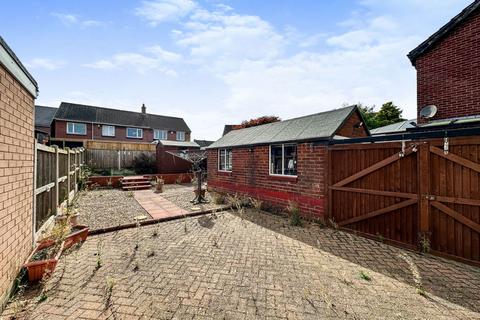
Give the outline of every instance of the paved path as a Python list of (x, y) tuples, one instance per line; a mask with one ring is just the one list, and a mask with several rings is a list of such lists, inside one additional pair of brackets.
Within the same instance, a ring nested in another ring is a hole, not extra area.
[[(290, 226), (287, 219), (257, 212), (240, 215), (225, 212), (178, 220), (91, 237), (81, 247), (62, 257), (52, 279), (47, 282), (44, 302), (34, 303), (25, 318), (29, 319), (275, 319), (480, 319), (480, 269), (430, 256), (423, 256), (339, 231), (308, 225), (303, 228)], [(12, 303), (4, 314), (5, 320), (14, 311)], [(101, 267), (96, 268), (100, 255)]]
[(134, 192), (134, 197), (138, 202), (148, 213), (153, 219), (165, 218), (166, 217), (182, 216), (190, 212), (178, 206), (172, 202), (166, 199), (152, 190), (140, 190)]

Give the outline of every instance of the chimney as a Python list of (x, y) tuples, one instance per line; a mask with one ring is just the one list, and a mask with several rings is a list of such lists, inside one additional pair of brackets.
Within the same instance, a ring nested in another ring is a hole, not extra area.
[(145, 104), (142, 104), (141, 111), (143, 114), (146, 114), (146, 108)]

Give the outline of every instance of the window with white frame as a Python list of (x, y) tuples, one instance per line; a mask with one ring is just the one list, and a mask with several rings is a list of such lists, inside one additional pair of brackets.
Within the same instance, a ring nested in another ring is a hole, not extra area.
[(127, 128), (127, 137), (130, 138), (134, 138), (141, 139), (143, 136), (143, 129), (139, 128)]
[(176, 140), (179, 141), (185, 141), (185, 132), (181, 131), (177, 131), (176, 134)]
[(167, 140), (167, 130), (154, 129), (154, 139), (157, 140)]
[(86, 135), (86, 124), (84, 123), (79, 123), (67, 122), (67, 134), (80, 135)]
[(294, 144), (281, 144), (277, 145), (270, 145), (270, 174), (274, 175), (297, 176), (297, 146)]
[(219, 149), (219, 157), (218, 170), (221, 171), (228, 171), (228, 172), (232, 171), (232, 154), (233, 154), (231, 149)]
[(114, 137), (115, 135), (115, 126), (109, 125), (102, 125), (102, 136), (110, 137)]

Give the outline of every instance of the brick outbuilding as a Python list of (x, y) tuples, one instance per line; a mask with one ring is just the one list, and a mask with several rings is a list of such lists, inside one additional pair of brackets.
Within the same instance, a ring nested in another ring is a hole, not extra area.
[(0, 36), (0, 310), (7, 298), (14, 279), (22, 265), (32, 250), (33, 240), (33, 213), (34, 127), (34, 102), (38, 90), (37, 83), (3, 39)]
[(369, 132), (357, 107), (351, 106), (343, 108), (293, 119), (237, 130), (233, 130), (208, 147), (208, 186), (209, 190), (253, 197), (280, 209), (286, 208), (290, 202), (296, 202), (303, 216), (313, 216), (318, 219), (322, 218), (325, 212), (327, 191), (326, 178), (328, 165), (327, 146), (332, 139), (369, 136)]

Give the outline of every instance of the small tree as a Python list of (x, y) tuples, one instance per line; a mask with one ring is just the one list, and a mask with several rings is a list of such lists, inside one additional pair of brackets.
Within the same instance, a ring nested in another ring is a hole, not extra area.
[(406, 120), (402, 118), (402, 110), (391, 101), (383, 104), (378, 112), (375, 111), (375, 105), (371, 106), (366, 106), (359, 102), (357, 105), (365, 121), (368, 128), (373, 129)]
[(147, 153), (141, 153), (140, 155), (136, 156), (134, 160), (133, 161), (133, 168), (136, 174), (148, 174), (155, 173), (156, 167), (156, 160), (155, 156), (152, 155)]

